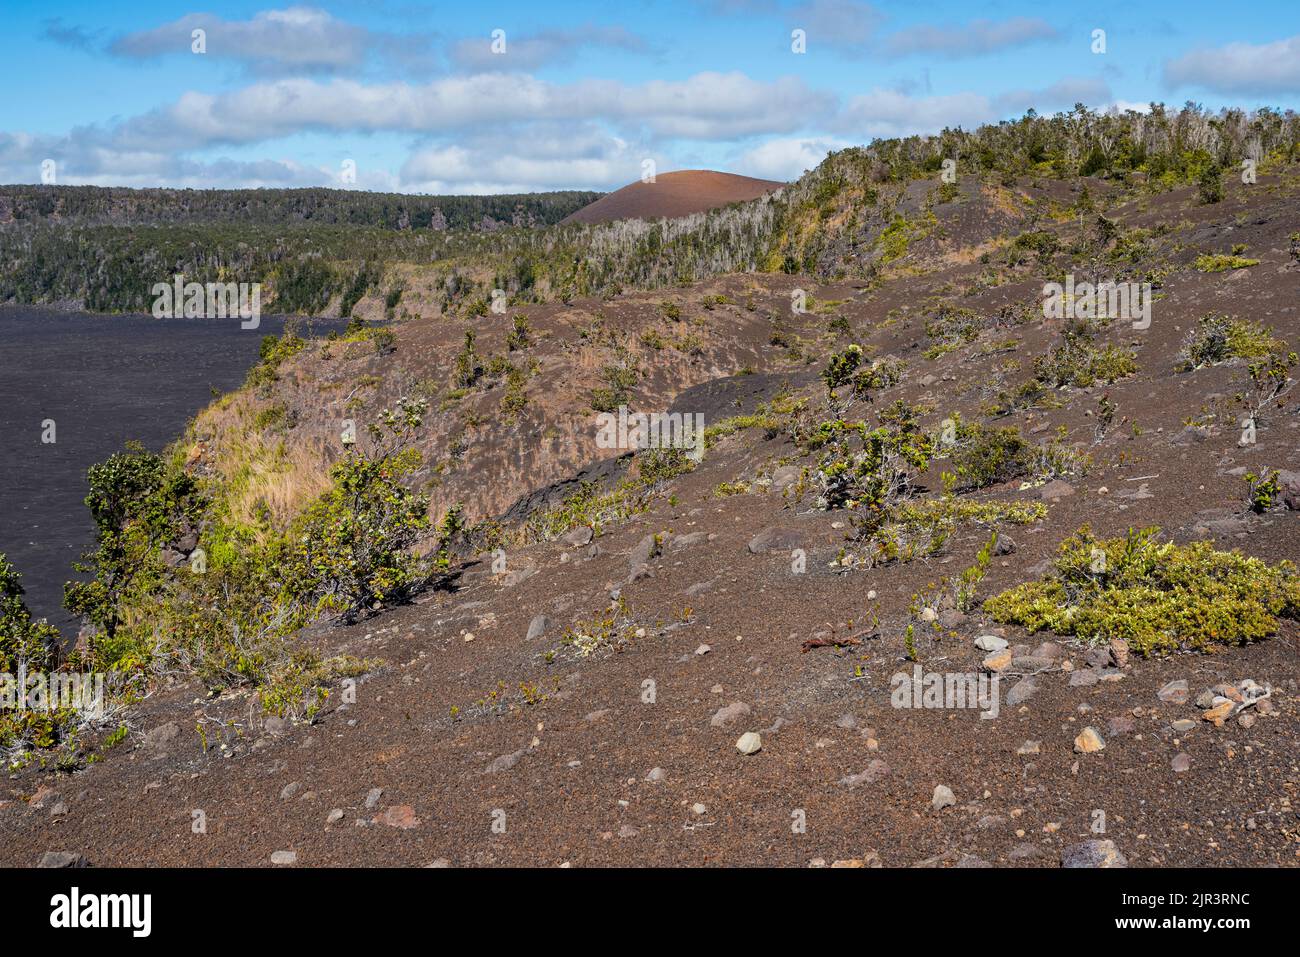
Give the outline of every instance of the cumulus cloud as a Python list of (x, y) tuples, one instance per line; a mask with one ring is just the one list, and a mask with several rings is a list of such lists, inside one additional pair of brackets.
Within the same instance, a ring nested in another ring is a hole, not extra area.
[(1265, 44), (1231, 43), (1222, 47), (1195, 50), (1164, 64), (1163, 73), (1164, 82), (1171, 88), (1193, 86), (1224, 95), (1274, 95), (1300, 92), (1300, 35)]
[(240, 61), (256, 72), (274, 72), (298, 70), (339, 71), (360, 66), (373, 51), (408, 60), (429, 44), (427, 37), (416, 35), (399, 36), (380, 33), (340, 20), (318, 8), (297, 6), (284, 9), (261, 11), (248, 20), (227, 20), (213, 14), (191, 13), (161, 26), (120, 36), (109, 45), (109, 52), (122, 58), (146, 60), (177, 54), (192, 55), (193, 33), (203, 30), (207, 57)]
[(1107, 81), (1099, 77), (1067, 77), (1043, 89), (1010, 91), (997, 97), (996, 103), (1005, 112), (1023, 113), (1031, 108), (1044, 112), (1071, 107), (1078, 102), (1094, 108), (1107, 105), (1113, 96)]
[(734, 73), (700, 73), (681, 81), (656, 81), (635, 85), (605, 80), (585, 80), (570, 84), (555, 84), (524, 74), (478, 74), (442, 78), (421, 85), (402, 82), (372, 84), (342, 79), (289, 78), (259, 83), (223, 94), (186, 92), (176, 102), (122, 122), (106, 134), (118, 145), (149, 144), (192, 149), (207, 145), (252, 143), (307, 131), (392, 132), (435, 133), (490, 125), (555, 120), (603, 120), (667, 137), (691, 139), (727, 139), (757, 134), (793, 132), (811, 118), (830, 113), (835, 98), (812, 90), (796, 77), (764, 82)]
[(700, 73), (682, 80), (629, 84), (601, 79), (559, 85), (525, 74), (478, 73), (422, 82), (367, 83), (351, 79), (298, 77), (261, 81), (222, 94), (188, 91), (169, 104), (110, 124), (78, 127), (61, 136), (28, 137), (12, 133), (0, 142), (0, 172), (9, 170), (11, 181), (34, 181), (42, 158), (58, 159), (64, 182), (104, 182), (183, 185), (224, 184), (243, 174), (248, 185), (331, 185), (336, 173), (279, 160), (261, 165), (185, 159), (225, 148), (268, 144), (300, 134), (414, 134), (420, 144), (390, 181), (369, 187), (454, 192), (618, 186), (637, 177), (644, 158), (672, 165), (656, 151), (665, 140), (715, 142), (794, 133), (811, 123), (827, 122), (836, 109), (835, 97), (812, 90), (796, 77), (760, 82), (740, 73)]
[(870, 45), (884, 17), (873, 5), (856, 0), (806, 0), (788, 11), (787, 17), (790, 28), (806, 30), (809, 51), (824, 46), (854, 55), (864, 55), (870, 52)]
[(462, 39), (454, 47), (451, 54), (452, 62), (463, 69), (481, 71), (525, 71), (548, 65), (571, 62), (585, 49), (611, 49), (637, 53), (645, 52), (647, 47), (643, 39), (621, 27), (604, 27), (589, 25), (569, 30), (552, 30), (516, 39), (506, 32), (503, 52), (495, 53), (491, 37)]
[(402, 190), (444, 194), (504, 193), (579, 188), (606, 190), (623, 186), (640, 175), (642, 159), (655, 158), (649, 151), (632, 147), (627, 141), (592, 127), (578, 131), (529, 127), (520, 135), (462, 138), (453, 143), (430, 144), (414, 151), (403, 165), (400, 176)]
[(851, 99), (837, 120), (836, 126), (839, 131), (857, 138), (895, 136), (938, 132), (947, 127), (961, 126), (968, 128), (993, 119), (997, 113), (989, 97), (972, 92), (916, 97), (892, 90), (876, 89)]
[(891, 35), (886, 42), (886, 50), (890, 55), (900, 56), (920, 53), (951, 58), (974, 56), (1020, 46), (1039, 41), (1059, 38), (1060, 33), (1041, 18), (1015, 17), (1000, 22), (982, 19), (960, 26), (923, 25), (906, 29)]
[[(39, 182), (42, 162), (54, 160), (58, 184), (138, 187), (215, 188), (294, 187), (340, 185), (338, 173), (283, 159), (233, 160), (226, 158), (200, 160), (160, 150), (113, 148), (86, 130), (63, 136), (0, 133), (0, 182)], [(380, 188), (378, 175), (372, 188)]]
[(733, 167), (736, 172), (759, 178), (791, 182), (821, 163), (828, 153), (853, 144), (826, 137), (772, 139), (744, 152), (735, 160)]

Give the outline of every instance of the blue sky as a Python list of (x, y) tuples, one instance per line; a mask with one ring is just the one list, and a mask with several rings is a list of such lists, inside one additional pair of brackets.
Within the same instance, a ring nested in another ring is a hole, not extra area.
[[(1212, 107), (1300, 107), (1300, 4), (1292, 2), (1002, 3), (897, 2), (893, 0), (659, 0), (622, 2), (425, 4), (419, 0), (368, 0), (300, 5), (215, 0), (207, 3), (6, 1), (0, 56), (6, 93), (0, 105), (0, 182), (40, 182), (42, 162), (53, 159), (57, 183), (144, 186), (329, 186), (410, 192), (462, 193), (617, 187), (640, 177), (645, 159), (661, 170), (709, 167), (777, 179), (794, 178), (832, 149), (891, 135), (930, 132), (1085, 104), (1097, 108), (1139, 108), (1153, 100), (1178, 105), (1190, 99)], [(1096, 30), (1105, 30), (1105, 52), (1093, 52)], [(493, 31), (504, 31), (504, 51), (492, 51)], [(795, 30), (803, 31), (806, 52), (793, 51)], [(203, 31), (204, 52), (193, 51), (195, 30)]]

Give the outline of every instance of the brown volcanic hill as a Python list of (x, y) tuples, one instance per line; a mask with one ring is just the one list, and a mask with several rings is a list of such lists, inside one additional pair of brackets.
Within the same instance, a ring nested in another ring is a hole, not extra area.
[(679, 217), (716, 208), (731, 203), (751, 200), (782, 187), (785, 183), (707, 170), (686, 170), (659, 174), (653, 183), (635, 182), (601, 198), (564, 218), (560, 224), (581, 223), (596, 223), (633, 218), (649, 219)]

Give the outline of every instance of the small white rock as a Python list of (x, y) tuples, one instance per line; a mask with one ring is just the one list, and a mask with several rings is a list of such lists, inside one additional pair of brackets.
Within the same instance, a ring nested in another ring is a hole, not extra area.
[(736, 741), (736, 747), (742, 754), (751, 755), (757, 752), (761, 749), (761, 736), (755, 732), (746, 732)]

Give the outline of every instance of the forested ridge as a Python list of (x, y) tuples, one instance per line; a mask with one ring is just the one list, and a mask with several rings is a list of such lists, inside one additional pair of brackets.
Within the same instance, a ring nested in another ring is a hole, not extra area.
[[(1219, 200), (1224, 180), (1250, 162), (1262, 176), (1300, 161), (1300, 119), (1293, 111), (1208, 111), (1190, 103), (1175, 111), (1154, 103), (1150, 112), (1096, 113), (1081, 107), (1049, 117), (1034, 114), (971, 130), (884, 140), (835, 152), (793, 184), (759, 199), (677, 219), (631, 220), (588, 226), (549, 226), (598, 194), (560, 193), (486, 197), (417, 197), (324, 190), (218, 191), (0, 187), (0, 303), (75, 302), (97, 311), (146, 311), (152, 285), (180, 272), (193, 281), (266, 282), (269, 309), (293, 314), (335, 309), (343, 315), (371, 292), (396, 303), (411, 267), (422, 272), (440, 311), (481, 312), (495, 288), (519, 303), (693, 282), (730, 271), (780, 271), (826, 278), (870, 278), (944, 239), (934, 210), (951, 202), (981, 202), (981, 218), (994, 243), (1088, 210), (1090, 186), (1137, 197), (1194, 185), (1205, 203)], [(996, 216), (999, 201), (1013, 208), (1014, 230)], [(942, 180), (945, 160), (951, 162), (957, 182)]]
[(387, 229), (454, 229), (489, 230), (510, 226), (552, 225), (603, 195), (597, 192), (574, 191), (476, 196), (433, 196), (319, 188), (283, 189), (136, 189), (120, 187), (10, 185), (0, 187), (0, 223), (46, 221), (84, 225), (206, 224), (225, 223), (281, 225), (296, 224), (371, 226)]

